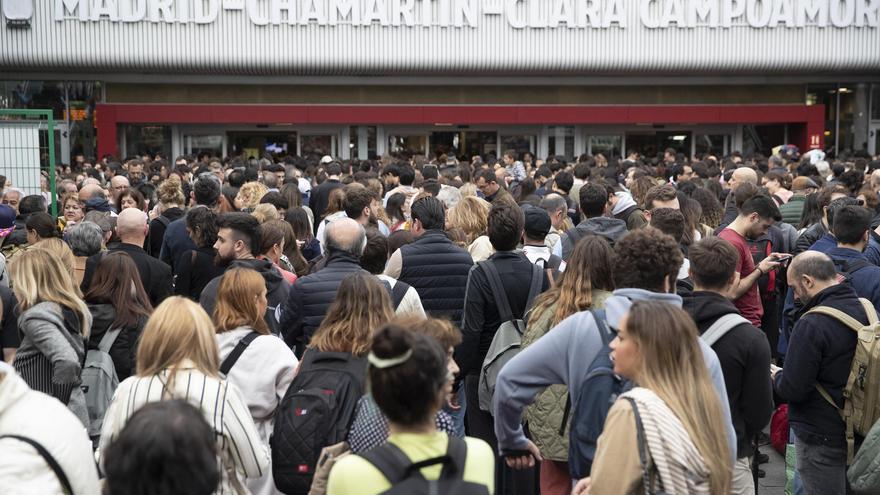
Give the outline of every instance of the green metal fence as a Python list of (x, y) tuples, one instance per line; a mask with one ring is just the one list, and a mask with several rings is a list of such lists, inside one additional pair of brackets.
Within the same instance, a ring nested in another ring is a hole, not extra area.
[[(55, 124), (52, 109), (0, 109), (0, 174), (12, 181), (12, 186), (21, 190), (26, 194), (46, 194), (51, 214), (57, 216), (58, 212), (56, 184), (55, 145)], [(48, 191), (43, 191), (41, 184), (41, 174), (44, 170), (48, 174)]]

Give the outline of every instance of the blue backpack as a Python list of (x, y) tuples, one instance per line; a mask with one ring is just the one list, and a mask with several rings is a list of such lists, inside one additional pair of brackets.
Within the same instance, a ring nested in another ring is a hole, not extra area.
[(569, 436), (569, 470), (573, 480), (589, 477), (592, 464), (596, 451), (597, 441), (602, 432), (608, 412), (620, 394), (631, 388), (631, 382), (614, 374), (609, 345), (615, 336), (614, 332), (607, 326), (605, 310), (591, 310), (602, 341), (603, 346), (589, 366), (585, 379), (580, 387), (577, 401), (572, 405), (570, 394), (566, 404), (561, 429), (563, 433), (573, 408), (573, 414)]

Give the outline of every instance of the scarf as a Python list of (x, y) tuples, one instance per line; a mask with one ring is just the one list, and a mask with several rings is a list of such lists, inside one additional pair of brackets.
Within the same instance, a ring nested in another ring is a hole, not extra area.
[(709, 471), (703, 459), (681, 422), (663, 401), (653, 391), (638, 387), (620, 396), (634, 399), (643, 425), (646, 447), (659, 474), (664, 492), (676, 494), (710, 494)]

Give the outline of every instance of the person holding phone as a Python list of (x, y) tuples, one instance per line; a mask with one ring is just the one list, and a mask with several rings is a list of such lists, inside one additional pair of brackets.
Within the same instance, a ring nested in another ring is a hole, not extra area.
[(731, 297), (740, 313), (755, 326), (760, 328), (764, 311), (756, 282), (762, 276), (780, 267), (786, 255), (779, 253), (772, 253), (756, 265), (749, 248), (749, 239), (755, 239), (765, 234), (773, 223), (781, 220), (779, 209), (770, 197), (763, 195), (756, 195), (743, 203), (739, 210), (737, 218), (717, 235), (729, 242), (736, 248), (738, 255), (736, 271), (740, 280), (731, 290)]

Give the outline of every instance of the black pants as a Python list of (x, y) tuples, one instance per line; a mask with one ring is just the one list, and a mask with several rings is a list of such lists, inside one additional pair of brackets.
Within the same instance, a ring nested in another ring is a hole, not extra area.
[(537, 472), (540, 466), (536, 463), (533, 469), (518, 470), (512, 469), (507, 466), (504, 459), (498, 455), (498, 444), (494, 429), (494, 419), (490, 413), (480, 410), (479, 405), (478, 389), (479, 377), (475, 375), (467, 375), (465, 379), (465, 391), (467, 399), (467, 407), (465, 415), (466, 432), (468, 436), (475, 437), (485, 441), (489, 444), (495, 454), (496, 471), (495, 482), (495, 493), (509, 495), (533, 495), (539, 493)]

